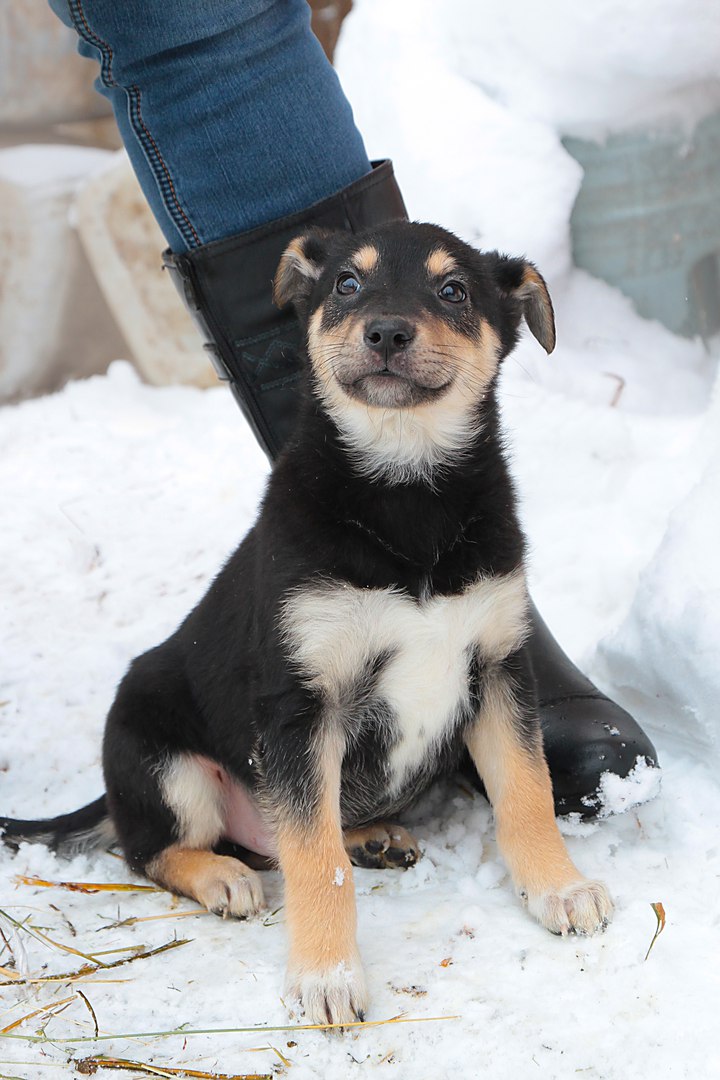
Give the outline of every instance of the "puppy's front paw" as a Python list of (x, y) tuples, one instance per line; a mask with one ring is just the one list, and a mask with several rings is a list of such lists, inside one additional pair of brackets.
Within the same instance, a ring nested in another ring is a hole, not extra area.
[(285, 993), (288, 1007), (294, 1012), (303, 1013), (307, 1022), (321, 1024), (346, 1024), (364, 1020), (368, 999), (364, 975), (358, 959), (349, 961), (342, 961), (332, 967), (314, 969), (290, 969), (287, 976)]
[(612, 918), (614, 906), (607, 888), (600, 882), (581, 879), (556, 890), (552, 889), (534, 894), (527, 893), (527, 909), (537, 918), (539, 922), (553, 933), (564, 936), (572, 933), (586, 935), (591, 935), (604, 930)]

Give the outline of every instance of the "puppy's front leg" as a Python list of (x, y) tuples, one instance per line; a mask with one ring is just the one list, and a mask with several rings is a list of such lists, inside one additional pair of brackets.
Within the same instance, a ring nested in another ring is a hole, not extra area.
[(311, 774), (303, 803), (282, 807), (278, 814), (278, 852), (285, 883), (285, 908), (290, 940), (290, 949), (286, 991), (289, 1001), (299, 1001), (310, 1022), (343, 1024), (362, 1019), (367, 1005), (367, 994), (356, 942), (356, 910), (352, 868), (344, 847), (340, 813), (340, 773), (344, 748), (341, 738), (335, 733), (326, 731), (318, 735), (313, 746), (307, 750)]
[(613, 903), (603, 883), (585, 879), (572, 862), (555, 820), (551, 782), (542, 746), (541, 732), (534, 708), (534, 693), (531, 676), (522, 653), (518, 653), (487, 674), (483, 684), (482, 700), (477, 719), (465, 736), (474, 763), (484, 783), (495, 814), (498, 844), (519, 894), (526, 899), (529, 911), (552, 932), (564, 935), (570, 932), (590, 934), (604, 928), (612, 915)]

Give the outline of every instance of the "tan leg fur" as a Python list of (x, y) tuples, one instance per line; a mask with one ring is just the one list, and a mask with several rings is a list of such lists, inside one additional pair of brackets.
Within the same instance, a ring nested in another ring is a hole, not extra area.
[(571, 932), (590, 934), (603, 929), (612, 916), (613, 904), (605, 886), (599, 882), (586, 880), (573, 864), (555, 820), (550, 776), (542, 750), (533, 752), (524, 746), (518, 737), (516, 722), (517, 708), (513, 693), (505, 677), (499, 673), (487, 678), (479, 718), (466, 736), (466, 742), (474, 763), (484, 783), (495, 813), (498, 844), (517, 889), (526, 900), (530, 912), (553, 933), (565, 935)]

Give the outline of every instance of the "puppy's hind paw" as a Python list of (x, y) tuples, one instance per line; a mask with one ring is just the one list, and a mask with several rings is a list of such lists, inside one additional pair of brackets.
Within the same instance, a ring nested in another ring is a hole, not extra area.
[(312, 1024), (331, 1024), (342, 1025), (363, 1021), (367, 1007), (368, 998), (364, 977), (359, 961), (349, 962), (343, 961), (330, 968), (311, 970), (288, 970), (285, 993), (287, 1005), (293, 1013), (303, 1014), (306, 1021)]
[(197, 884), (197, 899), (210, 911), (224, 918), (246, 918), (256, 914), (265, 906), (262, 885), (258, 874), (236, 859), (222, 856), (213, 856), (214, 861)]
[(170, 891), (194, 899), (211, 911), (224, 917), (246, 918), (257, 913), (264, 905), (263, 892), (259, 875), (236, 858), (218, 855), (208, 851), (173, 846), (162, 852), (146, 865), (145, 870), (148, 877)]
[(415, 864), (420, 856), (418, 844), (412, 835), (400, 825), (388, 822), (378, 822), (368, 826), (346, 831), (343, 838), (345, 849), (352, 863), (360, 868), (381, 869), (390, 869), (407, 868)]
[(592, 935), (604, 930), (612, 918), (614, 906), (607, 888), (600, 882), (582, 879), (562, 888), (532, 895), (527, 897), (528, 909), (551, 933), (563, 936), (570, 934)]

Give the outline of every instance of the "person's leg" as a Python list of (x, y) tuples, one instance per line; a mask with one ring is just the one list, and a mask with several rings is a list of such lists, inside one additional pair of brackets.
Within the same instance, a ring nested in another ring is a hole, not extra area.
[(310, 28), (310, 10), (305, 0), (213, 0), (169, 3), (158, 0), (50, 0), (55, 12), (79, 33), (79, 52), (100, 62), (97, 89), (110, 100), (123, 141), (147, 199), (173, 251), (182, 252), (245, 231), (302, 210), (348, 186), (371, 170), (364, 146), (335, 73)]
[[(227, 379), (240, 406), (264, 449), (273, 459), (293, 428), (300, 339), (297, 323), (289, 309), (279, 312), (272, 303), (271, 282), (282, 252), (292, 237), (310, 225), (356, 230), (407, 215), (388, 162), (372, 172), (340, 85), (310, 30), (306, 0), (178, 0), (170, 6), (163, 0), (50, 0), (54, 8), (81, 36), (80, 51), (101, 61), (100, 88), (113, 102), (120, 130), (144, 191), (172, 247), (164, 259), (204, 336), (209, 354), (221, 378)], [(630, 715), (602, 694), (566, 657), (533, 606), (528, 648), (537, 686), (540, 718), (558, 813), (595, 814), (602, 773), (627, 776), (637, 760), (657, 765), (656, 750)]]
[(281, 254), (294, 233), (311, 224), (348, 228), (405, 215), (404, 206), (389, 166), (373, 172), (339, 81), (310, 27), (310, 8), (304, 0), (177, 0), (170, 6), (163, 0), (49, 0), (57, 14), (80, 34), (79, 51), (101, 64), (97, 87), (111, 101), (122, 137), (144, 193), (170, 245), (165, 262), (206, 339), (206, 350), (220, 378), (225, 379), (264, 450), (273, 457), (294, 425), (300, 332), (291, 311), (279, 312), (272, 302), (271, 283)]

